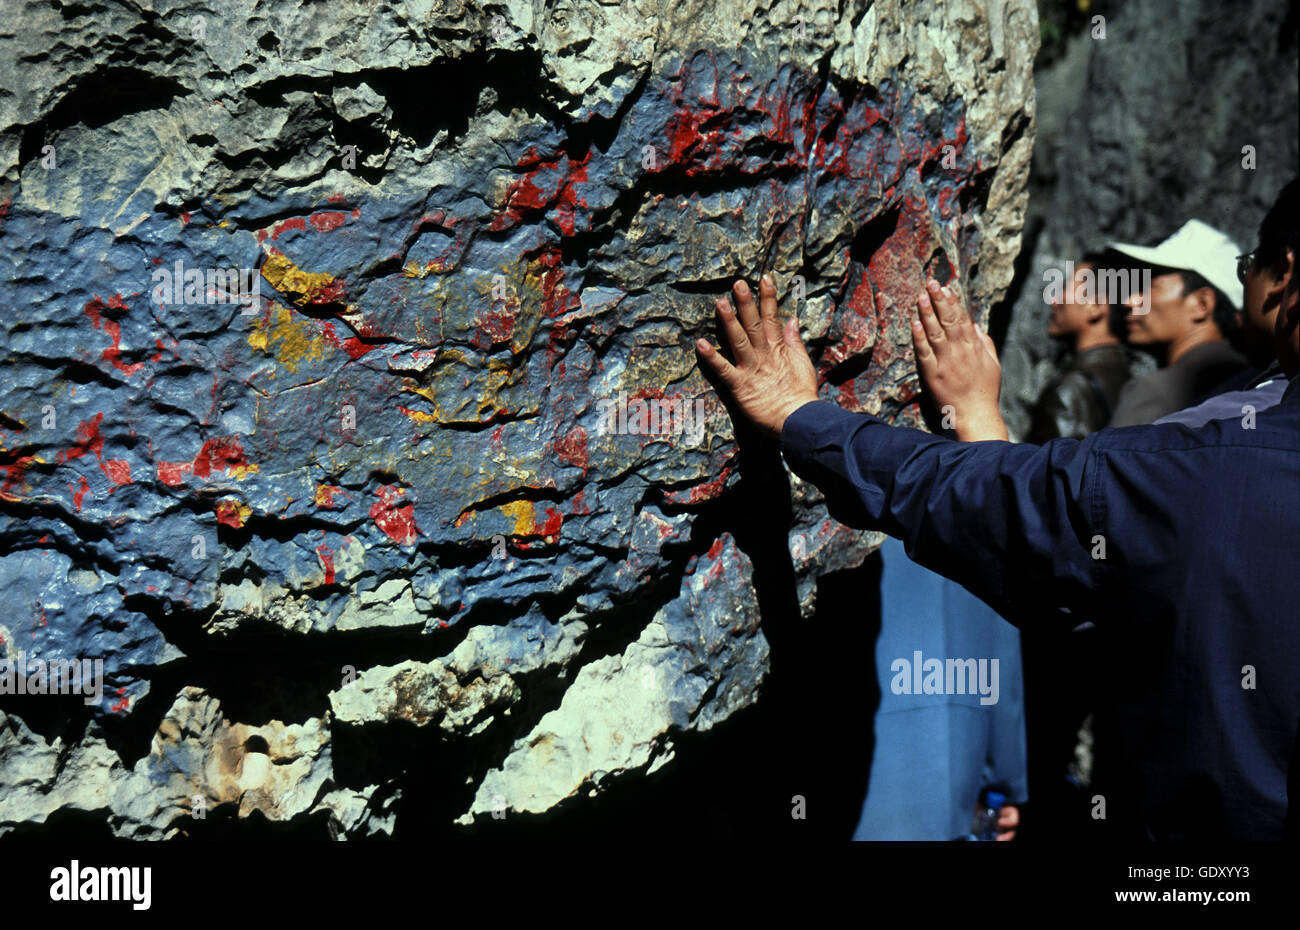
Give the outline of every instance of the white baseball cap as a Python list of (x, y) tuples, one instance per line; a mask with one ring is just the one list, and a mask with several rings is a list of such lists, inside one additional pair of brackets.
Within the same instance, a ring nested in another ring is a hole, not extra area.
[(1123, 243), (1109, 243), (1109, 248), (1147, 265), (1174, 270), (1195, 272), (1208, 281), (1226, 296), (1236, 310), (1243, 306), (1243, 287), (1236, 274), (1236, 260), (1241, 251), (1235, 242), (1222, 232), (1199, 220), (1191, 219), (1176, 232), (1154, 247)]

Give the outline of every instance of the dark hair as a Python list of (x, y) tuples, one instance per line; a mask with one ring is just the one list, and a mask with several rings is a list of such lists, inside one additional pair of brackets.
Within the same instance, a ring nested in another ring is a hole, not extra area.
[[(1113, 336), (1123, 341), (1127, 339), (1127, 322), (1128, 308), (1124, 305), (1123, 300), (1128, 294), (1123, 294), (1119, 300), (1108, 305), (1109, 311), (1107, 321), (1108, 329)], [(1103, 270), (1111, 270), (1116, 267), (1112, 260), (1113, 255), (1104, 250), (1086, 250), (1080, 258), (1077, 264), (1086, 264), (1092, 267), (1095, 273), (1099, 273)]]
[(1220, 332), (1225, 338), (1234, 337), (1239, 329), (1237, 317), (1238, 310), (1224, 293), (1199, 274), (1193, 271), (1177, 270), (1183, 283), (1182, 295), (1186, 296), (1191, 293), (1202, 288), (1209, 288), (1214, 296), (1213, 319)]
[(1283, 187), (1276, 200), (1262, 221), (1259, 230), (1255, 261), (1256, 267), (1278, 267), (1283, 263), (1288, 242), (1293, 241), (1296, 235), (1298, 222), (1297, 218), (1300, 213), (1300, 178), (1292, 180)]

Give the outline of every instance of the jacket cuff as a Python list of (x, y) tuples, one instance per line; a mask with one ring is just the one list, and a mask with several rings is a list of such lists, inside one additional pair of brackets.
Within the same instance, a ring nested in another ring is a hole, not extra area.
[(824, 442), (828, 435), (844, 436), (842, 430), (849, 422), (858, 421), (871, 415), (850, 412), (828, 401), (809, 401), (787, 417), (783, 425), (780, 440), (782, 454), (799, 459), (805, 459)]

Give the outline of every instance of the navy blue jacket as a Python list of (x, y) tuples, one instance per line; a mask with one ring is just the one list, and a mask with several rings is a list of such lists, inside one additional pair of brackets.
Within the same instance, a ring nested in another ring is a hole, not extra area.
[(1288, 812), (1288, 787), (1300, 799), (1300, 381), (1293, 379), (1279, 405), (1258, 413), (1250, 429), (1239, 419), (1217, 419), (1195, 429), (1176, 424), (1106, 429), (1081, 440), (1061, 438), (1040, 446), (1002, 442), (960, 443), (813, 401), (787, 418), (780, 442), (792, 469), (822, 489), (834, 517), (853, 527), (880, 529), (901, 539), (914, 561), (958, 582), (1016, 624), (1044, 622), (1045, 612), (1072, 624), (1088, 620), (1116, 632), (1124, 646), (1096, 676), (1096, 687), (1110, 692), (1121, 705), (1132, 820), (1154, 838), (1278, 839), (1296, 834), (1296, 811)]

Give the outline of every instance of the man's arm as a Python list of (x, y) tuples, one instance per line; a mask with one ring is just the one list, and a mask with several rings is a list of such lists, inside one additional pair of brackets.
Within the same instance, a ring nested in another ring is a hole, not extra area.
[(869, 415), (852, 413), (820, 400), (801, 407), (785, 421), (780, 443), (790, 468), (823, 491), (832, 516), (850, 526), (879, 529), (902, 540), (908, 555), (920, 564), (963, 585), (1006, 616), (1023, 607), (1095, 610), (1098, 586), (1097, 563), (1090, 557), (1103, 514), (1095, 512), (1091, 489), (1096, 472), (1090, 441), (1058, 440), (1042, 447), (1001, 442), (963, 443), (888, 424)]

